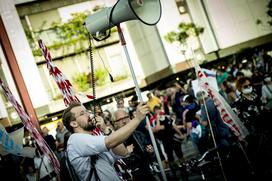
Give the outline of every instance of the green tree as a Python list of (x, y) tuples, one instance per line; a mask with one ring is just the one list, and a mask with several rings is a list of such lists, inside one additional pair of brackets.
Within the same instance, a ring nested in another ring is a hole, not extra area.
[(76, 74), (73, 78), (72, 76), (72, 80), (75, 85), (76, 89), (78, 89), (80, 91), (84, 92), (88, 90), (90, 86), (89, 82), (88, 81), (87, 74), (85, 73), (80, 73)]
[(70, 19), (65, 23), (54, 23), (52, 24), (52, 28), (54, 28), (56, 32), (57, 38), (58, 36), (59, 40), (66, 44), (68, 44), (72, 43), (77, 40), (84, 40), (88, 39), (88, 33), (87, 29), (83, 25), (87, 17), (90, 12), (84, 12), (80, 13), (75, 13), (71, 15), (73, 17)]
[(165, 37), (166, 40), (171, 43), (175, 42), (179, 42), (181, 44), (185, 44), (187, 40), (190, 36), (198, 36), (205, 31), (203, 27), (199, 27), (197, 26), (193, 23), (180, 23), (178, 27), (178, 31), (172, 31), (168, 33), (167, 34)]

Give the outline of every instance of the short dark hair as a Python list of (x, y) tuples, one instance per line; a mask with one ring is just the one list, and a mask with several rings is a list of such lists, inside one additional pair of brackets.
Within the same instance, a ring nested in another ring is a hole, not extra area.
[(240, 92), (242, 89), (242, 85), (247, 81), (249, 81), (251, 84), (251, 79), (247, 77), (243, 77), (239, 79), (238, 79), (236, 83), (236, 87)]
[(69, 131), (72, 133), (74, 133), (73, 128), (74, 127), (70, 126), (70, 122), (74, 120), (75, 120), (75, 116), (74, 113), (71, 112), (71, 109), (75, 107), (81, 106), (82, 104), (78, 102), (72, 102), (68, 105), (70, 106), (66, 108), (63, 113), (62, 117), (62, 121), (64, 125), (67, 129)]

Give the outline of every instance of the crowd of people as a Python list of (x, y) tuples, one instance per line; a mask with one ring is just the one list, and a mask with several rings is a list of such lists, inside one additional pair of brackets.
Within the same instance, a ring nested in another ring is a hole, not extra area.
[[(58, 123), (57, 132), (54, 139), (45, 126), (42, 130), (44, 139), (60, 161), (65, 151), (80, 180), (97, 180), (97, 176), (101, 180), (139, 180), (143, 179), (154, 180), (158, 179), (155, 175), (160, 173), (154, 149), (149, 135), (147, 121), (149, 121), (165, 171), (170, 171), (175, 177), (175, 172), (189, 159), (203, 153), (209, 149), (214, 148), (215, 144), (212, 138), (213, 135), (217, 146), (227, 154), (231, 147), (239, 141), (230, 129), (223, 121), (213, 101), (205, 91), (194, 92), (191, 78), (183, 82), (177, 82), (167, 88), (150, 90), (147, 95), (147, 103), (140, 103), (135, 95), (131, 97), (126, 107), (124, 96), (117, 98), (115, 111), (103, 110), (97, 104), (93, 110), (87, 110), (81, 103), (73, 103), (64, 111), (62, 121)], [(230, 65), (223, 69), (213, 70), (217, 73), (216, 77), (220, 93), (238, 116), (249, 132), (249, 136), (242, 143), (245, 150), (243, 154), (247, 159), (247, 166), (254, 170), (261, 160), (256, 158), (255, 151), (258, 150), (257, 154), (262, 154), (261, 139), (271, 140), (271, 124), (269, 120), (272, 108), (271, 57), (269, 61), (260, 59), (255, 64), (252, 62), (242, 63), (237, 66)], [(53, 169), (46, 158), (37, 150), (36, 156), (32, 159), (26, 158), (17, 160), (19, 166), (18, 170), (25, 180), (56, 180), (56, 174), (52, 173)], [(267, 172), (271, 174), (272, 168), (266, 168)], [(0, 166), (7, 162), (2, 158)], [(270, 156), (267, 160), (271, 160)]]

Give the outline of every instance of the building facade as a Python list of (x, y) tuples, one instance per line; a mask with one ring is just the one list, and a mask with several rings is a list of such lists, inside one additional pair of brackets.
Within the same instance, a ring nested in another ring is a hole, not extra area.
[[(211, 61), (233, 54), (241, 49), (249, 46), (254, 47), (272, 42), (271, 27), (264, 25), (257, 25), (256, 21), (260, 18), (264, 22), (268, 20), (266, 10), (269, 0), (242, 0), (238, 1), (232, 0), (161, 0), (162, 12), (161, 18), (158, 24), (154, 26), (148, 26), (136, 20), (125, 22), (121, 24), (127, 43), (128, 50), (140, 87), (144, 87), (169, 76), (183, 71), (191, 67), (192, 51), (194, 51), (198, 61)], [(38, 120), (43, 119), (46, 115), (58, 112), (65, 108), (58, 89), (53, 79), (49, 74), (43, 57), (34, 53), (37, 48), (37, 41), (40, 37), (49, 47), (55, 45), (57, 38), (52, 28), (53, 22), (64, 23), (71, 17), (71, 13), (82, 12), (106, 6), (113, 6), (116, 1), (112, 0), (101, 1), (97, 0), (88, 1), (84, 0), (62, 0), (58, 1), (48, 0), (43, 1), (27, 0), (0, 0), (1, 28), (1, 47), (0, 51), (1, 65), (1, 77), (8, 85), (13, 93), (30, 115)], [(92, 42), (96, 50), (93, 51), (96, 69), (104, 78), (97, 87), (97, 98), (101, 98), (130, 89), (135, 86), (131, 78), (125, 55), (116, 32), (112, 32), (111, 37), (103, 42)], [(75, 80), (82, 75), (90, 73), (90, 62), (88, 50), (88, 40), (76, 43), (71, 46), (50, 49), (54, 63), (66, 76), (73, 84), (77, 92), (82, 92), (78, 88)], [(193, 23), (204, 28), (204, 32), (198, 37), (190, 37), (184, 46), (177, 43), (170, 44), (164, 37), (171, 31), (176, 31), (180, 22)], [(20, 120), (2, 94), (0, 108), (0, 114), (1, 122), (6, 125), (17, 124)], [(106, 77), (109, 71), (117, 81), (112, 83)], [(91, 93), (91, 89), (87, 89), (84, 93)], [(84, 102), (89, 102), (84, 98), (79, 98)], [(29, 37), (33, 38), (31, 42)]]

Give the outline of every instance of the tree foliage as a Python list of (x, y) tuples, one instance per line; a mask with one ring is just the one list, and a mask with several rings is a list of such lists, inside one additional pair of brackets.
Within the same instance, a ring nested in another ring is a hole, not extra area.
[(71, 15), (73, 17), (64, 23), (54, 23), (52, 24), (52, 28), (55, 29), (56, 33), (57, 36), (59, 40), (66, 43), (71, 42), (74, 40), (84, 40), (88, 39), (88, 32), (84, 25), (84, 23), (86, 19), (89, 12), (85, 12), (81, 13), (75, 13)]
[(167, 34), (165, 37), (166, 40), (171, 43), (176, 42), (180, 42), (178, 43), (182, 44), (186, 43), (187, 39), (191, 36), (198, 36), (205, 31), (203, 27), (199, 27), (197, 26), (193, 23), (180, 23), (178, 27), (178, 31), (172, 31), (168, 33)]

